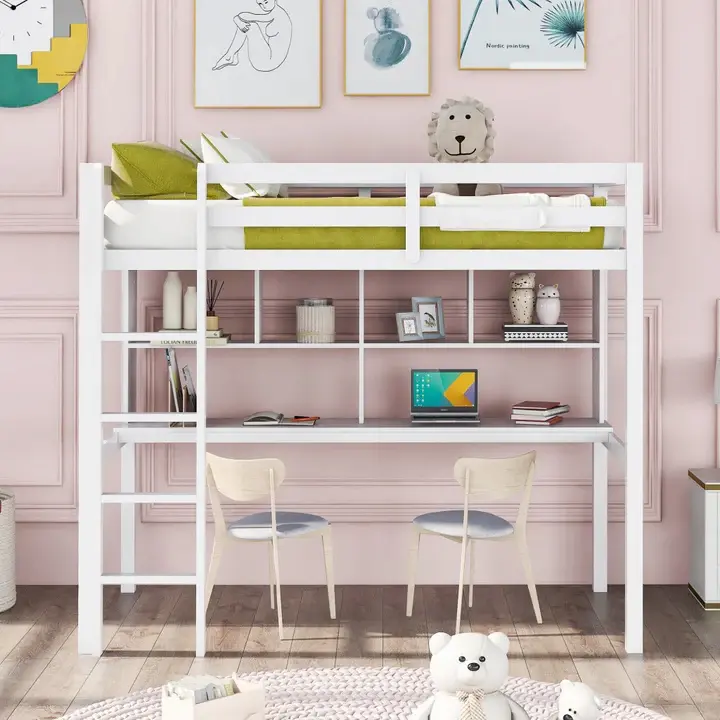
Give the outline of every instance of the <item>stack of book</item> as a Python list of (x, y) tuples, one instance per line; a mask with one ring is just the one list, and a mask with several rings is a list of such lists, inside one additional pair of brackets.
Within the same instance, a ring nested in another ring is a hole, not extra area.
[(549, 426), (557, 424), (563, 420), (562, 416), (570, 410), (569, 406), (558, 402), (530, 401), (524, 401), (513, 406), (512, 409), (511, 419), (518, 425), (536, 425)]
[(197, 396), (189, 366), (185, 365), (180, 371), (178, 364), (176, 354), (174, 348), (166, 348), (165, 352), (168, 369), (170, 388), (170, 406), (169, 410), (172, 412), (195, 412), (197, 407)]
[(223, 345), (227, 344), (230, 340), (230, 336), (225, 334), (221, 327), (217, 330), (206, 330), (206, 345), (209, 347), (214, 346)]
[(517, 324), (505, 323), (503, 327), (504, 329), (504, 338), (505, 342), (521, 342), (525, 343), (538, 342), (567, 342), (568, 338), (568, 327), (567, 323), (559, 323), (555, 325), (527, 324), (523, 325)]

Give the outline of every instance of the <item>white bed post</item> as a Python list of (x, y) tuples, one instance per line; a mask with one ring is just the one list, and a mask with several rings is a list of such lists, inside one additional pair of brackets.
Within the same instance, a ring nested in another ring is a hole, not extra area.
[[(137, 509), (134, 503), (123, 503), (120, 507), (120, 525), (121, 545), (120, 570), (122, 574), (131, 575), (135, 573), (136, 518)], [(121, 349), (121, 413), (131, 413), (136, 411), (137, 353), (125, 343)], [(137, 270), (126, 270), (121, 273), (121, 293), (122, 297), (121, 318), (121, 333), (137, 333)], [(120, 450), (121, 493), (136, 493), (136, 443), (125, 443)], [(121, 585), (121, 593), (134, 593), (137, 587), (130, 583)]]
[(421, 226), (420, 214), (421, 210), (420, 198), (421, 184), (419, 170), (408, 169), (406, 175), (406, 257), (408, 262), (414, 264), (419, 262), (421, 250), (420, 244)]
[(358, 368), (358, 420), (359, 424), (364, 424), (365, 420), (365, 275), (364, 270), (358, 270), (358, 306), (359, 310), (358, 327), (358, 341), (359, 345)]
[(204, 657), (206, 650), (206, 604), (205, 600), (206, 566), (206, 476), (207, 376), (206, 372), (207, 356), (206, 329), (207, 263), (208, 208), (207, 203), (207, 165), (200, 163), (197, 170), (197, 340), (196, 364), (197, 384), (196, 431), (196, 618), (196, 657)]
[(644, 287), (643, 259), (644, 203), (643, 168), (641, 163), (628, 164), (626, 194), (627, 218), (626, 254), (627, 258), (626, 281), (626, 430), (625, 447), (626, 469), (625, 526), (625, 649), (628, 654), (640, 654), (643, 650), (643, 607), (644, 473)]
[(81, 164), (79, 172), (79, 276), (78, 363), (78, 560), (78, 654), (100, 657), (103, 650), (103, 591), (102, 580), (103, 558), (103, 511), (101, 500), (103, 480), (102, 373), (103, 242), (104, 234), (104, 167), (100, 164)]
[(254, 344), (259, 345), (262, 341), (262, 276), (260, 270), (254, 270), (254, 277)]
[[(593, 349), (592, 364), (593, 396), (593, 416), (600, 423), (607, 422), (608, 414), (608, 271), (596, 270), (593, 274), (593, 295), (592, 314), (593, 339), (600, 347)], [(607, 593), (608, 577), (608, 451), (603, 443), (593, 443), (593, 592)]]

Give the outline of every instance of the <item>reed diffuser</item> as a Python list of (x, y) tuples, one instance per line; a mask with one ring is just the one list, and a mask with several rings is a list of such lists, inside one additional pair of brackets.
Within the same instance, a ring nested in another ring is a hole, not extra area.
[(207, 308), (206, 319), (206, 331), (219, 331), (219, 319), (216, 314), (215, 309), (224, 286), (224, 281), (220, 282), (216, 280), (208, 280), (207, 285), (206, 308)]

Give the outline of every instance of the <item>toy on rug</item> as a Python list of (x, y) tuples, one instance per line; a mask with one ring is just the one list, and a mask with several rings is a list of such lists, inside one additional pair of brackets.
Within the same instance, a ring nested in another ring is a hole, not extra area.
[(462, 633), (452, 636), (441, 632), (433, 635), (429, 642), (431, 652), (430, 673), (437, 692), (416, 710), (412, 720), (529, 720), (527, 713), (513, 700), (500, 691), (508, 677), (508, 658), (509, 640), (505, 634), (498, 632), (492, 633), (488, 636), (478, 633)]
[[(432, 119), (428, 126), (429, 150), (430, 156), (442, 163), (487, 163), (494, 152), (494, 140), (496, 133), (493, 126), (494, 116), (492, 110), (475, 99), (467, 97), (461, 100), (449, 99), (441, 106), (440, 112), (432, 114)], [(434, 191), (452, 195), (473, 196), (497, 195), (502, 193), (502, 186), (493, 184), (453, 184), (435, 186)]]
[(513, 324), (524, 325), (532, 324), (533, 314), (535, 307), (535, 281), (536, 273), (520, 273), (510, 272), (510, 282), (509, 303)]
[(583, 683), (564, 680), (560, 683), (560, 695), (558, 701), (558, 720), (599, 720), (601, 716), (601, 705), (600, 701), (591, 688)]

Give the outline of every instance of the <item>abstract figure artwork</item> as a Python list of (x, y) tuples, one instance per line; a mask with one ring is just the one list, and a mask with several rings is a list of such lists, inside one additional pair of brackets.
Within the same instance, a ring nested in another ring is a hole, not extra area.
[(365, 60), (376, 68), (388, 68), (398, 65), (406, 58), (412, 47), (412, 43), (409, 37), (398, 30), (402, 25), (399, 13), (393, 8), (385, 7), (380, 9), (373, 7), (368, 9), (367, 15), (374, 23), (376, 31), (365, 39)]
[(306, 0), (300, 8), (297, 0), (237, 0), (231, 3), (219, 3), (212, 0), (196, 0), (196, 62), (196, 107), (317, 107), (321, 106), (320, 77), (322, 0)]
[(459, 69), (584, 69), (586, 65), (585, 25), (587, 0), (460, 0)]
[(346, 95), (429, 95), (429, 62), (430, 58), (429, 27), (429, 0), (386, 0), (386, 4), (373, 5), (371, 0), (345, 0), (345, 41)]

